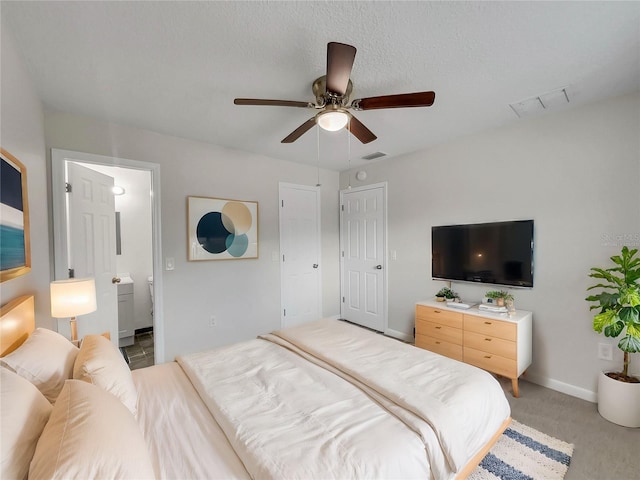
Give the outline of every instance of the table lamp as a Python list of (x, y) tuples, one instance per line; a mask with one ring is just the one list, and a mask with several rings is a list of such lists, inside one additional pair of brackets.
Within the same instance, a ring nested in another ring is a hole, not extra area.
[(71, 334), (72, 343), (77, 341), (77, 335), (76, 316), (87, 314), (93, 312), (97, 309), (95, 282), (94, 278), (74, 278), (70, 279), (54, 281), (50, 283), (51, 304), (51, 315), (55, 318), (70, 318)]

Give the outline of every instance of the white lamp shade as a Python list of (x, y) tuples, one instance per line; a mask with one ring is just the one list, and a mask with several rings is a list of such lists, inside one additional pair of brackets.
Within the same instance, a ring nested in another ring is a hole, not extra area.
[(97, 309), (96, 298), (95, 282), (94, 278), (80, 278), (78, 279), (70, 279), (51, 282), (50, 286), (51, 300), (51, 315), (55, 318), (69, 318), (93, 312)]
[(318, 116), (317, 121), (318, 125), (325, 130), (330, 131), (337, 131), (343, 128), (347, 125), (349, 117), (345, 112), (339, 111), (330, 111), (322, 114)]

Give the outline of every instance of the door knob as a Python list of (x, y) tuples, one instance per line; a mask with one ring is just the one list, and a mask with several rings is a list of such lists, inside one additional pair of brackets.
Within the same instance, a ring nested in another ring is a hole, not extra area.
[(121, 279), (118, 277), (113, 277), (112, 280), (112, 284), (117, 284), (121, 282)]
[(318, 268), (318, 264), (313, 264), (313, 268), (316, 269)]
[(379, 270), (382, 269), (382, 265), (376, 265), (376, 267), (375, 268)]

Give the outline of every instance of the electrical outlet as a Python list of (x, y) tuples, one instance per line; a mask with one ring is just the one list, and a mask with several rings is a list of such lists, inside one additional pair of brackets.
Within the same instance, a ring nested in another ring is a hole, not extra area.
[(209, 320), (209, 327), (213, 327), (217, 326), (217, 321), (215, 316), (213, 315), (212, 315)]
[(165, 270), (170, 271), (174, 270), (175, 266), (174, 258), (172, 257), (167, 257), (165, 260)]
[(598, 346), (598, 358), (604, 360), (612, 361), (613, 359), (613, 354), (612, 345), (607, 343), (599, 343)]

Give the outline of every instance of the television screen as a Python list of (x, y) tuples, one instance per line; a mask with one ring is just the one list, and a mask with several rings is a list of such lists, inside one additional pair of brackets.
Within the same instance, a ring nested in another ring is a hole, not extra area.
[(463, 225), (432, 226), (432, 275), (434, 279), (483, 283), (521, 287), (533, 287), (533, 220), (514, 221)]

